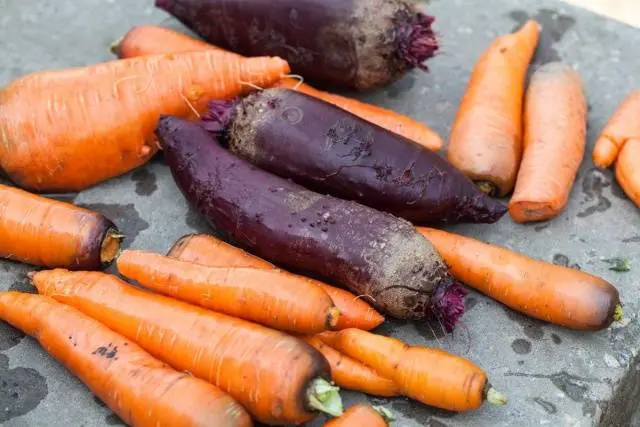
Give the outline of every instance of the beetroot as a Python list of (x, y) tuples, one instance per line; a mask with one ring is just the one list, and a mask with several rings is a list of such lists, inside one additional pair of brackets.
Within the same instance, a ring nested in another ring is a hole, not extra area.
[(172, 117), (162, 117), (156, 131), (167, 163), (177, 184), (190, 204), (215, 228), (225, 233), (227, 238), (256, 255), (282, 266), (315, 274), (347, 288), (357, 295), (368, 295), (377, 309), (391, 316), (404, 319), (423, 319), (436, 316), (450, 331), (464, 310), (463, 298), (466, 292), (452, 277), (443, 261), (430, 242), (407, 221), (356, 203), (318, 194), (260, 169), (224, 149), (199, 124)]
[(406, 71), (416, 67), (426, 69), (423, 63), (434, 55), (439, 46), (432, 29), (434, 18), (421, 13), (410, 1), (401, 0), (156, 0), (156, 6), (168, 12), (210, 43), (246, 56), (278, 56), (288, 61), (293, 71), (316, 84), (337, 88), (364, 90), (385, 85), (401, 77)]

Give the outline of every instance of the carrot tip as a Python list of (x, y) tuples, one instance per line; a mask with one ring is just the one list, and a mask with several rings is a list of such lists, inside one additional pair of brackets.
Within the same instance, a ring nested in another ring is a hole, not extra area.
[(125, 236), (120, 233), (117, 229), (111, 227), (107, 232), (103, 241), (102, 242), (100, 254), (101, 262), (104, 265), (109, 264), (115, 259), (118, 254), (120, 250), (120, 244)]
[(506, 395), (503, 394), (499, 392), (492, 387), (490, 387), (487, 392), (486, 400), (490, 403), (490, 404), (499, 406), (506, 405), (508, 400)]
[(309, 408), (337, 417), (343, 415), (343, 406), (342, 399), (339, 392), (340, 389), (323, 378), (316, 378), (311, 382), (307, 392), (307, 401)]
[(389, 423), (395, 419), (392, 412), (388, 409), (384, 407), (380, 406), (374, 406), (373, 409), (379, 413), (384, 420), (388, 423)]
[(493, 197), (497, 195), (498, 191), (496, 186), (492, 183), (488, 181), (476, 181), (475, 183), (476, 185), (480, 190), (481, 191), (489, 196)]
[(624, 312), (623, 308), (621, 304), (617, 304), (615, 309), (613, 317), (614, 321), (619, 322), (623, 319), (624, 313)]

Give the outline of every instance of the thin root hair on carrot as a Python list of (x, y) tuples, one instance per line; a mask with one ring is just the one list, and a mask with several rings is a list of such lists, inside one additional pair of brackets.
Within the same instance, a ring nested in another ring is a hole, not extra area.
[(298, 90), (300, 86), (304, 83), (304, 77), (300, 75), (296, 74), (291, 74), (283, 76), (283, 78), (289, 78), (293, 79), (298, 80), (298, 83), (291, 89), (294, 90)]
[(201, 117), (200, 113), (197, 110), (184, 94), (180, 93), (180, 96), (184, 101), (190, 109), (195, 115), (199, 120)]
[(239, 80), (239, 83), (243, 85), (248, 86), (259, 91), (263, 91), (265, 89), (255, 84), (250, 82), (246, 82), (241, 80)]
[(374, 304), (376, 301), (376, 300), (373, 296), (366, 294), (361, 294), (363, 295), (358, 295), (353, 299), (355, 300), (367, 298), (371, 300)]

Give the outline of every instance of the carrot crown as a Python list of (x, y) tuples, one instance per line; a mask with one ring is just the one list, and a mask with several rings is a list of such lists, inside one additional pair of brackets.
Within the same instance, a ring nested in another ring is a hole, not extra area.
[(412, 66), (427, 71), (428, 67), (422, 63), (434, 56), (439, 47), (438, 41), (432, 28), (435, 17), (420, 13), (416, 13), (407, 24), (400, 26), (396, 33), (397, 49), (397, 54), (399, 58), (405, 61)]

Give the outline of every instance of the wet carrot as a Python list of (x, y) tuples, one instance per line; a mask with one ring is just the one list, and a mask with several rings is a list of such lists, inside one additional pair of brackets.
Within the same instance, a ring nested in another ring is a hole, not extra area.
[(577, 270), (533, 259), (501, 247), (485, 243), (469, 238), (439, 230), (427, 228), (419, 228), (420, 232), (428, 238), (442, 256), (456, 279), (515, 310), (536, 318), (558, 325), (579, 330), (599, 330), (608, 327), (613, 320), (621, 316), (621, 308), (617, 289), (605, 280)]
[(75, 375), (97, 396), (128, 425), (156, 427), (161, 426), (193, 426), (248, 427), (252, 425), (251, 419), (244, 409), (228, 395), (211, 384), (182, 372), (178, 372), (153, 357), (135, 344), (73, 308), (59, 303), (48, 297), (16, 292), (0, 292), (0, 318), (36, 339), (46, 351)]
[(334, 415), (341, 414), (342, 410), (338, 389), (327, 382), (330, 377), (330, 368), (326, 360), (317, 350), (295, 337), (249, 322), (214, 312), (160, 295), (138, 289), (113, 276), (97, 272), (74, 272), (59, 269), (37, 272), (30, 278), (40, 293), (74, 307), (118, 333), (134, 341), (148, 352), (180, 371), (186, 371), (217, 386), (237, 400), (256, 420), (269, 424), (303, 423), (313, 419), (320, 410)]
[(112, 222), (99, 213), (75, 206), (71, 204), (43, 197), (12, 187), (0, 184), (0, 257), (33, 265), (48, 267), (62, 267), (70, 269), (97, 270), (110, 264), (117, 254), (123, 237)]
[(162, 113), (191, 118), (205, 111), (208, 100), (233, 97), (249, 91), (250, 85), (265, 86), (272, 84), (289, 72), (288, 64), (280, 58), (244, 58), (228, 53), (208, 50), (199, 52), (155, 55), (114, 61), (80, 68), (32, 73), (11, 83), (0, 92), (0, 166), (11, 180), (21, 187), (36, 191), (60, 192), (81, 190), (129, 171), (147, 162), (158, 149), (154, 134), (155, 127)]
[(640, 90), (636, 90), (627, 96), (606, 124), (604, 128), (601, 132), (596, 142), (592, 155), (592, 160), (597, 167), (606, 168), (613, 165), (620, 151), (626, 142), (630, 139), (640, 139)]
[[(433, 130), (426, 125), (405, 115), (351, 98), (315, 89), (295, 78), (285, 78), (271, 86), (276, 87), (293, 88), (308, 95), (324, 100), (366, 120), (420, 144), (431, 150), (436, 151), (440, 150), (443, 145), (442, 138)], [(197, 38), (163, 27), (149, 25), (134, 27), (112, 46), (112, 52), (120, 58), (129, 58), (138, 56), (167, 53), (186, 52), (210, 49), (223, 51), (222, 49)]]
[(127, 250), (120, 255), (117, 262), (119, 272), (124, 276), (137, 282), (144, 287), (168, 296), (225, 314), (251, 321), (280, 330), (300, 334), (314, 334), (335, 328), (340, 314), (328, 294), (308, 280), (281, 270), (237, 267), (211, 267), (186, 261), (179, 260), (148, 252)]
[(640, 138), (628, 139), (620, 152), (617, 159), (615, 172), (617, 181), (631, 200), (640, 208)]
[(357, 404), (347, 409), (342, 416), (330, 420), (323, 426), (327, 427), (387, 427), (393, 419), (391, 412), (383, 407), (374, 407), (363, 404)]
[(522, 111), (526, 74), (538, 42), (540, 27), (536, 21), (530, 20), (517, 32), (496, 38), (482, 54), (474, 68), (454, 121), (448, 148), (448, 160), (476, 183), (480, 189), (491, 195), (504, 197), (513, 190), (522, 154)]
[(515, 189), (509, 205), (509, 213), (515, 221), (522, 223), (526, 222), (548, 220), (559, 214), (566, 205), (579, 168), (584, 156), (586, 141), (587, 103), (580, 75), (569, 66), (561, 63), (548, 63), (537, 70), (532, 77), (526, 96), (524, 118), (524, 152), (517, 178)]
[[(274, 265), (262, 259), (212, 236), (204, 234), (190, 234), (179, 239), (169, 251), (167, 256), (181, 260), (216, 267), (247, 267), (269, 269), (276, 269)], [(384, 317), (365, 302), (356, 296), (345, 290), (331, 286), (316, 280), (306, 279), (318, 286), (329, 295), (340, 312), (337, 324), (334, 329), (338, 330), (353, 327), (365, 330), (371, 330), (383, 323)]]

